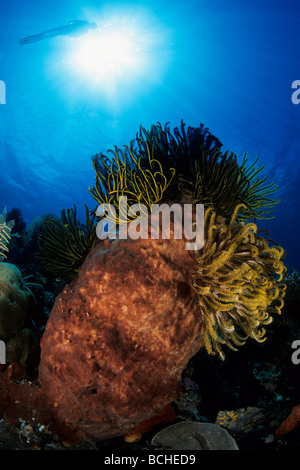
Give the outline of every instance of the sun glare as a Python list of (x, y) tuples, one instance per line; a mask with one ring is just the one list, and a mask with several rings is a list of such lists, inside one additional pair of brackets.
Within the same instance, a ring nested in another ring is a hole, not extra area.
[[(159, 83), (167, 66), (170, 55), (165, 33), (162, 27), (152, 18), (140, 15), (123, 17), (114, 15), (111, 21), (99, 21), (97, 29), (91, 31), (83, 36), (71, 39), (65, 42), (66, 48), (61, 67), (61, 73), (68, 72), (72, 78), (72, 89), (77, 87), (81, 89), (81, 93), (93, 93), (95, 97), (100, 95), (107, 100), (127, 100), (131, 94), (136, 98), (139, 91), (149, 89), (154, 84)], [(98, 21), (94, 17), (91, 21)]]
[(81, 40), (75, 59), (82, 73), (92, 74), (95, 80), (101, 80), (118, 76), (123, 73), (128, 73), (133, 71), (138, 68), (139, 64), (138, 56), (138, 52), (132, 39), (119, 32), (112, 31), (103, 33), (94, 33)]

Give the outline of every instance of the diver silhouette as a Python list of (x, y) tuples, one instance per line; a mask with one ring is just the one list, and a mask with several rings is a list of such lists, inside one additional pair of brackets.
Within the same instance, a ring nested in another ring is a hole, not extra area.
[(55, 37), (62, 35), (66, 35), (72, 37), (77, 37), (87, 33), (89, 30), (94, 29), (98, 27), (96, 23), (89, 23), (88, 21), (80, 20), (75, 20), (67, 22), (68, 24), (47, 30), (41, 33), (29, 36), (19, 40), (19, 44), (22, 45), (31, 43), (39, 41), (45, 39)]

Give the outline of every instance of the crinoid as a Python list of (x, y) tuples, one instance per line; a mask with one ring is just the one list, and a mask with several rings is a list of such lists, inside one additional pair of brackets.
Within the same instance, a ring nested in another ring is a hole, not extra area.
[(206, 208), (211, 207), (220, 215), (229, 219), (237, 205), (241, 205), (237, 216), (239, 220), (264, 219), (273, 217), (274, 208), (280, 200), (271, 198), (272, 193), (277, 192), (277, 187), (274, 183), (266, 184), (267, 177), (259, 177), (265, 166), (258, 166), (258, 157), (252, 164), (248, 164), (248, 157), (245, 153), (240, 164), (235, 153), (221, 151), (222, 143), (202, 124), (198, 127), (186, 127), (182, 120), (180, 127), (175, 127), (172, 132), (168, 123), (163, 128), (159, 122), (148, 130), (141, 126), (135, 138), (123, 151), (116, 147), (105, 155), (101, 153), (94, 156), (92, 160), (96, 175), (95, 185), (88, 190), (99, 204), (111, 204), (115, 207), (120, 207), (120, 198), (126, 196), (127, 203), (120, 212), (117, 221), (129, 222), (138, 216), (128, 214), (129, 206), (136, 204), (140, 205), (142, 214), (153, 204), (163, 200), (177, 200), (183, 196), (187, 196), (196, 204), (204, 204)]
[(65, 281), (69, 282), (82, 264), (91, 248), (93, 247), (97, 240), (96, 231), (96, 227), (94, 223), (95, 215), (90, 216), (87, 205), (85, 206), (86, 212), (86, 224), (81, 224), (77, 219), (76, 205), (73, 209), (69, 209), (61, 211), (61, 219), (57, 218), (48, 220), (43, 224), (43, 234), (39, 236), (38, 243), (38, 250), (36, 256), (42, 263), (46, 271), (57, 277), (59, 277)]
[[(198, 127), (186, 126), (182, 120), (180, 126), (174, 128), (172, 132), (168, 122), (164, 127), (159, 123), (150, 127), (150, 131), (141, 126), (136, 137), (137, 142), (145, 140), (155, 156), (161, 163), (163, 167), (173, 166), (176, 170), (177, 176), (188, 176), (193, 165), (193, 162), (198, 159), (201, 152), (204, 151), (208, 154), (213, 154), (221, 148), (222, 144), (218, 138), (211, 134), (208, 128), (201, 124)], [(140, 153), (143, 154), (143, 148)]]
[(190, 176), (180, 176), (179, 188), (183, 194), (190, 196), (193, 200), (195, 204), (202, 203), (207, 207), (211, 207), (224, 217), (230, 218), (237, 205), (241, 204), (237, 216), (239, 220), (260, 219), (272, 218), (274, 206), (281, 200), (269, 198), (270, 194), (276, 192), (278, 188), (274, 183), (265, 186), (268, 177), (260, 178), (258, 176), (265, 166), (257, 167), (258, 158), (247, 168), (248, 158), (246, 153), (239, 165), (237, 155), (231, 152), (222, 153), (218, 150), (213, 153), (203, 150), (199, 154), (197, 159), (192, 163)]
[[(264, 165), (258, 166), (259, 157), (250, 165), (246, 152), (240, 163), (236, 154), (232, 152), (221, 152), (222, 144), (218, 138), (211, 134), (208, 128), (201, 124), (197, 127), (185, 126), (183, 120), (180, 126), (171, 131), (168, 124), (162, 127), (160, 123), (151, 126), (149, 132), (141, 126), (136, 138), (137, 142), (145, 139), (152, 153), (164, 168), (172, 167), (177, 171), (172, 185), (173, 195), (180, 193), (192, 199), (195, 204), (203, 204), (207, 207), (212, 207), (220, 215), (229, 219), (239, 203), (240, 207), (238, 215), (239, 220), (264, 219), (273, 217), (274, 208), (280, 199), (274, 199), (270, 196), (279, 189), (274, 183), (266, 184), (268, 176), (260, 177), (261, 173), (264, 169)], [(139, 154), (145, 159), (146, 155), (142, 147)]]
[(197, 254), (197, 268), (192, 281), (196, 293), (196, 297), (203, 320), (205, 346), (209, 354), (218, 354), (224, 359), (222, 345), (226, 344), (230, 348), (235, 350), (242, 345), (249, 336), (259, 342), (266, 340), (264, 326), (272, 322), (272, 313), (281, 313), (285, 288), (282, 279), (285, 268), (282, 260), (284, 256), (284, 249), (276, 245), (271, 247), (271, 242), (259, 235), (256, 225), (252, 223), (245, 224), (237, 221), (237, 214), (243, 207), (237, 206), (228, 225), (212, 208), (207, 209), (205, 215), (205, 245)]
[(14, 221), (12, 220), (11, 220), (7, 222), (6, 219), (6, 209), (4, 209), (2, 214), (0, 214), (0, 261), (7, 257), (6, 256), (5, 252), (9, 252), (8, 246), (11, 236), (11, 231), (14, 225)]
[[(126, 146), (124, 151), (117, 148), (107, 151), (114, 154), (111, 160), (108, 156), (101, 153), (94, 156), (92, 160), (96, 175), (94, 187), (90, 187), (89, 191), (99, 204), (110, 204), (120, 209), (115, 220), (117, 224), (130, 222), (138, 216), (135, 214), (131, 214), (129, 208), (137, 204), (140, 210), (140, 215), (144, 215), (147, 210), (151, 209), (151, 205), (159, 202), (173, 179), (175, 172), (174, 168), (167, 169), (162, 166), (161, 162), (152, 155), (146, 142), (139, 141), (137, 149), (131, 143), (130, 147)], [(121, 198), (127, 198), (124, 206), (121, 202)], [(142, 155), (137, 152), (143, 148)], [(106, 220), (110, 220), (110, 215), (108, 215)], [(147, 156), (146, 160), (144, 157), (145, 153)]]

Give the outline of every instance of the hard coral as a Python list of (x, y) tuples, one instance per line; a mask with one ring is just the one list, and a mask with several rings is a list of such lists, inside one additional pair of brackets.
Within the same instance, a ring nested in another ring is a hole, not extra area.
[(171, 240), (120, 240), (98, 244), (92, 249), (81, 268), (78, 275), (56, 300), (41, 343), (41, 361), (39, 371), (40, 383), (61, 420), (78, 429), (83, 435), (97, 440), (127, 434), (144, 421), (156, 415), (179, 394), (181, 374), (188, 361), (201, 347), (201, 320), (190, 280), (195, 268), (195, 257), (185, 250), (185, 239)]
[(31, 294), (29, 290), (23, 283), (22, 275), (18, 268), (10, 263), (0, 262), (0, 340), (4, 340), (6, 345), (6, 362), (19, 361), (23, 363), (26, 359), (33, 341), (33, 336), (29, 329), (24, 328), (26, 315), (28, 307), (29, 299)]

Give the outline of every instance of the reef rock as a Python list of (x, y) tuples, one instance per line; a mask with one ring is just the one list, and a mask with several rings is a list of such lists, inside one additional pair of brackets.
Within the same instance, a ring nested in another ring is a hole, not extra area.
[(157, 447), (175, 450), (239, 450), (236, 442), (228, 432), (217, 425), (210, 423), (188, 422), (180, 422), (163, 429), (156, 434), (151, 441), (151, 445)]
[(101, 241), (91, 250), (77, 276), (56, 299), (41, 344), (41, 361), (39, 369), (39, 381), (58, 418), (84, 438), (99, 440), (127, 434), (143, 422), (160, 413), (162, 409), (179, 395), (181, 374), (188, 361), (203, 345), (201, 337), (201, 320), (190, 279), (195, 269), (195, 257), (193, 252), (186, 251), (185, 239), (127, 240)]

